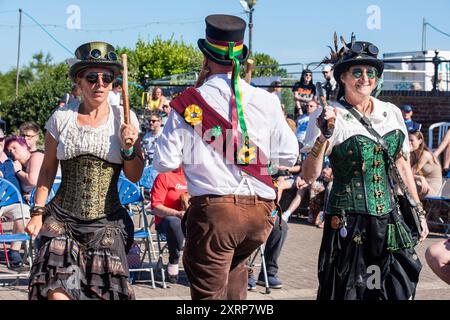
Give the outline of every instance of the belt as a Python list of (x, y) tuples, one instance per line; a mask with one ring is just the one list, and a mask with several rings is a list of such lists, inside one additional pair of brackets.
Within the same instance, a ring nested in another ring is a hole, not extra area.
[(236, 195), (232, 194), (224, 195), (220, 195), (206, 194), (208, 195), (197, 196), (191, 197), (189, 201), (191, 205), (199, 205), (213, 203), (230, 203), (251, 204), (255, 204), (263, 202), (267, 203), (268, 202), (274, 202), (274, 200), (268, 199), (255, 195), (251, 196), (245, 195)]

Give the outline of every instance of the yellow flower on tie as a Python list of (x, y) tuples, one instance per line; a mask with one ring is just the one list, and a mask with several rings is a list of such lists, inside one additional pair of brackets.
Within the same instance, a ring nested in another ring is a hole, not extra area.
[(239, 164), (245, 164), (245, 165), (249, 164), (252, 160), (256, 158), (256, 147), (250, 147), (250, 148), (246, 145), (240, 149), (238, 156)]
[(195, 126), (200, 123), (202, 122), (202, 110), (198, 105), (192, 104), (185, 109), (184, 113), (184, 117), (187, 122), (193, 126)]

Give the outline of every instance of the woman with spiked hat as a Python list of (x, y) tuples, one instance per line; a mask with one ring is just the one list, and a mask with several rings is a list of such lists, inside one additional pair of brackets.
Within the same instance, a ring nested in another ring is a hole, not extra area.
[(197, 40), (204, 57), (203, 66), (197, 88), (189, 88), (170, 103), (172, 109), (162, 134), (158, 140), (153, 165), (159, 171), (170, 171), (182, 165), (186, 176), (191, 205), (184, 215), (186, 235), (183, 263), (190, 282), (192, 299), (245, 299), (247, 294), (247, 259), (268, 237), (274, 223), (271, 213), (274, 209), (275, 190), (268, 169), (268, 162), (290, 167), (295, 163), (298, 152), (298, 145), (294, 134), (285, 121), (278, 98), (266, 91), (251, 86), (239, 77), (240, 66), (246, 61), (249, 53), (243, 41), (246, 22), (237, 17), (226, 15), (211, 15), (206, 18), (206, 38)]
[[(107, 99), (113, 82), (121, 73), (122, 67), (112, 46), (103, 42), (91, 42), (81, 45), (75, 52), (77, 60), (70, 68), (69, 75), (81, 90), (83, 102), (76, 101), (55, 111), (46, 124), (45, 155), (38, 180), (35, 204), (31, 211), (31, 219), (27, 226), (27, 232), (34, 238), (39, 234), (41, 240), (38, 253), (32, 267), (29, 288), (29, 299), (75, 300), (96, 299), (120, 300), (133, 298), (133, 291), (128, 281), (129, 274), (126, 255), (133, 241), (133, 224), (126, 210), (119, 201), (117, 185), (121, 169), (127, 178), (135, 182), (139, 180), (143, 169), (143, 162), (138, 135), (139, 124), (135, 114), (131, 112), (131, 124), (123, 124), (124, 115), (122, 107), (109, 105)], [(63, 174), (61, 184), (54, 198), (46, 205), (46, 200), (51, 189), (59, 163)]]
[[(304, 178), (310, 183), (319, 176), (324, 156), (328, 154), (334, 177), (333, 184), (326, 207), (324, 232), (319, 257), (319, 282), (318, 299), (346, 299), (357, 300), (380, 299), (414, 299), (421, 264), (414, 250), (416, 243), (410, 228), (416, 226), (420, 240), (424, 240), (428, 232), (423, 209), (419, 200), (410, 166), (407, 159), (409, 155), (408, 135), (400, 110), (393, 104), (381, 101), (370, 95), (376, 88), (384, 68), (383, 61), (377, 58), (378, 48), (370, 42), (357, 41), (352, 37), (351, 43), (344, 43), (342, 50), (337, 51), (337, 44), (330, 60), (326, 61), (334, 64), (334, 76), (340, 87), (337, 101), (332, 107), (327, 105), (317, 118), (317, 124), (310, 120), (304, 151), (309, 152), (304, 164)], [(400, 186), (406, 197), (416, 202), (416, 224), (408, 224), (399, 209), (399, 197), (396, 189)]]

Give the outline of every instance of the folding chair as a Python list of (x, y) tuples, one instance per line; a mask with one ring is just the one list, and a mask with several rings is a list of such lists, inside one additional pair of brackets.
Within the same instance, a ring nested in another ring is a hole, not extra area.
[[(150, 211), (151, 200), (150, 197), (150, 191), (156, 178), (159, 173), (154, 169), (152, 165), (144, 167), (143, 173), (141, 178), (138, 184), (141, 187), (145, 204), (144, 208), (146, 211)], [(150, 241), (152, 249), (151, 251), (154, 259), (157, 260), (156, 252), (153, 240), (151, 237)], [(153, 227), (154, 221), (153, 215), (149, 224), (149, 228)]]
[(443, 232), (446, 237), (450, 237), (450, 172), (444, 179), (442, 186), (439, 192), (439, 196), (429, 196), (424, 199), (425, 209), (428, 213), (428, 217), (427, 222), (429, 226), (442, 226), (444, 231)]
[[(265, 260), (264, 253), (264, 244), (262, 244), (255, 252), (249, 263), (249, 267), (252, 268), (258, 266), (262, 267), (263, 275), (264, 275), (265, 287), (265, 293), (270, 295), (271, 291), (271, 290), (269, 286), (268, 277)], [(261, 261), (261, 265), (255, 265), (255, 261), (258, 255), (258, 253), (259, 253)]]
[[(159, 256), (158, 257), (157, 268), (160, 269), (164, 274), (164, 262), (163, 258), (165, 253), (168, 252), (167, 235), (167, 234), (160, 232), (159, 231), (155, 229), (156, 233), (156, 239), (158, 248), (158, 252)], [(179, 268), (180, 270), (184, 270), (184, 268), (180, 266)], [(183, 249), (184, 247), (184, 241), (183, 243)]]
[[(130, 205), (134, 204), (139, 206), (140, 222), (142, 227), (134, 232), (134, 239), (144, 242), (145, 248), (143, 256), (141, 260), (141, 267), (145, 259), (145, 255), (147, 254), (149, 262), (149, 267), (145, 268), (133, 268), (128, 271), (133, 272), (140, 272), (145, 271), (150, 273), (150, 281), (152, 285), (152, 288), (156, 288), (155, 283), (151, 252), (153, 248), (151, 244), (152, 240), (152, 236), (150, 231), (145, 209), (143, 199), (143, 193), (141, 188), (124, 177), (120, 177), (118, 183), (119, 197), (122, 205), (127, 206), (131, 217), (134, 213)], [(166, 287), (164, 274), (162, 271), (162, 277), (163, 287)], [(138, 280), (138, 282), (148, 282), (148, 280)]]
[(146, 209), (149, 209), (150, 205), (150, 191), (156, 178), (159, 173), (154, 169), (152, 165), (148, 166), (146, 166), (143, 171), (143, 173), (138, 185), (144, 188), (144, 198), (147, 202)]
[[(17, 280), (21, 277), (28, 277), (31, 269), (32, 263), (32, 259), (31, 238), (28, 234), (24, 233), (16, 234), (5, 234), (3, 231), (3, 227), (0, 220), (0, 243), (3, 243), (3, 249), (6, 250), (6, 243), (10, 243), (18, 241), (22, 241), (25, 242), (25, 249), (24, 260), (27, 259), (29, 264), (29, 269), (27, 273), (23, 273), (19, 272), (14, 274), (2, 274), (0, 277), (4, 279), (16, 278)], [(23, 211), (23, 200), (20, 192), (12, 183), (5, 179), (0, 178), (0, 207), (4, 208), (3, 207), (14, 204), (20, 204), (20, 208), (22, 215), (22, 222), (25, 228), (25, 219)], [(7, 257), (7, 252), (5, 251), (7, 265), (9, 268), (9, 261)]]
[[(428, 147), (432, 150), (436, 149), (440, 144), (446, 133), (450, 127), (450, 122), (439, 122), (431, 125), (428, 130)], [(433, 139), (434, 131), (437, 127), (438, 132), (438, 136), (437, 145), (433, 147)]]

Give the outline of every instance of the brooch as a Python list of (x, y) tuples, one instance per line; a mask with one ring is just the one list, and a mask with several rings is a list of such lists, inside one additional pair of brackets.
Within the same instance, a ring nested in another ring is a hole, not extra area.
[(241, 148), (238, 154), (238, 162), (241, 164), (245, 164), (245, 165), (249, 164), (252, 160), (256, 158), (256, 148), (254, 147), (250, 147), (250, 149), (247, 145), (243, 145), (245, 146)]
[(211, 130), (212, 130), (212, 136), (214, 136), (216, 138), (221, 135), (222, 131), (222, 128), (218, 125), (214, 126)]
[(346, 113), (344, 116), (344, 119), (348, 121), (352, 120), (353, 118), (353, 117), (350, 113)]
[(337, 230), (340, 226), (341, 222), (341, 218), (340, 220), (339, 216), (333, 216), (331, 219), (331, 228), (335, 230)]
[(185, 109), (184, 113), (184, 117), (185, 119), (190, 125), (195, 126), (202, 122), (202, 110), (198, 105), (192, 104)]

